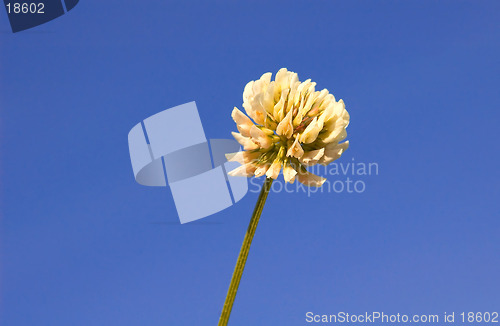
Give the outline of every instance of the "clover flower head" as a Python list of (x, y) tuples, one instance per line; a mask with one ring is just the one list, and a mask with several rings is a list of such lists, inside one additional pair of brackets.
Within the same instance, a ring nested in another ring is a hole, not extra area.
[(243, 107), (247, 115), (235, 107), (232, 112), (232, 118), (236, 123), (239, 133), (233, 132), (233, 136), (242, 146), (244, 150), (236, 153), (227, 154), (228, 160), (238, 162), (242, 165), (228, 173), (233, 176), (259, 177), (264, 175), (275, 180), (283, 169), (284, 181), (292, 183), (296, 180), (308, 186), (321, 186), (326, 179), (308, 172), (306, 167), (318, 164), (326, 165), (339, 158), (349, 145), (348, 141), (341, 143), (346, 137), (346, 128), (349, 123), (349, 115), (342, 100), (336, 101), (333, 95), (326, 89), (315, 91), (316, 83), (309, 80), (300, 83), (297, 74), (282, 67), (271, 82), (272, 73), (265, 73), (259, 80), (251, 81), (245, 86), (243, 94)]

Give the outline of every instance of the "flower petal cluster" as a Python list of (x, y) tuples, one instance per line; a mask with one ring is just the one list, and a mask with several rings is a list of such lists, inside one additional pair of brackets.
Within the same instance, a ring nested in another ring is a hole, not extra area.
[(233, 176), (259, 177), (264, 175), (275, 180), (283, 169), (284, 181), (292, 183), (296, 180), (308, 186), (321, 186), (326, 179), (308, 172), (306, 167), (318, 164), (326, 165), (339, 158), (349, 145), (348, 141), (341, 143), (347, 136), (346, 129), (349, 123), (349, 115), (342, 100), (336, 101), (333, 95), (326, 89), (315, 91), (316, 83), (309, 80), (300, 83), (297, 74), (282, 67), (278, 72), (272, 82), (272, 73), (265, 73), (259, 80), (251, 81), (246, 85), (243, 94), (243, 107), (247, 115), (235, 107), (231, 114), (236, 123), (239, 133), (233, 132), (233, 136), (242, 146), (244, 150), (237, 153), (227, 154), (228, 160), (239, 162), (241, 166), (228, 173)]

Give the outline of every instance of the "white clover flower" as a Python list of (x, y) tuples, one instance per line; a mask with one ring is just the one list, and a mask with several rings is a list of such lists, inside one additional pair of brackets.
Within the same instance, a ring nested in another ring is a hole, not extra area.
[(244, 151), (227, 155), (229, 161), (236, 161), (243, 165), (228, 173), (233, 176), (258, 177), (264, 175), (275, 180), (283, 169), (284, 181), (292, 183), (296, 180), (308, 186), (321, 186), (326, 179), (308, 172), (305, 167), (319, 164), (326, 165), (339, 158), (349, 145), (348, 141), (341, 143), (346, 137), (346, 128), (349, 123), (349, 115), (342, 100), (336, 101), (333, 95), (326, 89), (315, 91), (316, 83), (309, 80), (300, 83), (297, 74), (282, 67), (277, 73), (274, 81), (271, 81), (271, 73), (266, 73), (258, 80), (249, 82), (245, 87), (243, 94), (245, 114), (235, 107), (232, 113), (232, 117), (236, 123), (239, 133), (233, 132), (233, 136), (243, 147)]

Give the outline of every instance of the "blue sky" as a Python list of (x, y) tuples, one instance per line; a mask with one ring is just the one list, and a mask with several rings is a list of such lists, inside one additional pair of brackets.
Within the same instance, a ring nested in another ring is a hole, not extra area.
[[(285, 67), (297, 72), (302, 80), (310, 78), (345, 102), (352, 119), (347, 134), (352, 146), (338, 162), (377, 162), (379, 175), (356, 177), (367, 185), (364, 193), (271, 193), (259, 224), (233, 310), (230, 325), (306, 325), (305, 313), (370, 312), (433, 314), (455, 311), (498, 311), (500, 302), (500, 222), (498, 152), (500, 26), (498, 1), (355, 1), (241, 2), (235, 3), (87, 1), (81, 1), (71, 12), (42, 26), (12, 35), (5, 12), (0, 11), (1, 256), (0, 315), (1, 325), (213, 325), (217, 322), (237, 256), (257, 195), (252, 192), (231, 208), (193, 224), (179, 225), (170, 189), (139, 186), (133, 179), (126, 137), (133, 125), (158, 111), (195, 100), (208, 138), (228, 138), (235, 127), (229, 115), (234, 105), (241, 107), (243, 86), (263, 73)], [(346, 176), (328, 176), (332, 183)]]

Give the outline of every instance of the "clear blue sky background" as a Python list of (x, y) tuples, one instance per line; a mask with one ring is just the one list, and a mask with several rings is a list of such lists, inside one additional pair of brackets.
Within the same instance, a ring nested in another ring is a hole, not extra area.
[(432, 313), (500, 310), (499, 104), (500, 8), (498, 1), (381, 1), (215, 2), (81, 1), (71, 12), (51, 22), (24, 32), (11, 34), (5, 11), (0, 10), (1, 196), (1, 326), (112, 325), (216, 325), (236, 259), (257, 195), (253, 192), (231, 208), (195, 223), (180, 226), (169, 188), (142, 187), (134, 181), (128, 153), (127, 133), (137, 122), (164, 109), (196, 100), (208, 138), (228, 138), (235, 127), (230, 115), (233, 106), (241, 106), (243, 85), (265, 72), (287, 67), (327, 88), (345, 101), (352, 120), (348, 130), (351, 147), (339, 162), (378, 162), (380, 175), (359, 178), (367, 184), (365, 193), (270, 194), (259, 226), (230, 321), (232, 325), (306, 325), (305, 313), (384, 311), (388, 313)]

